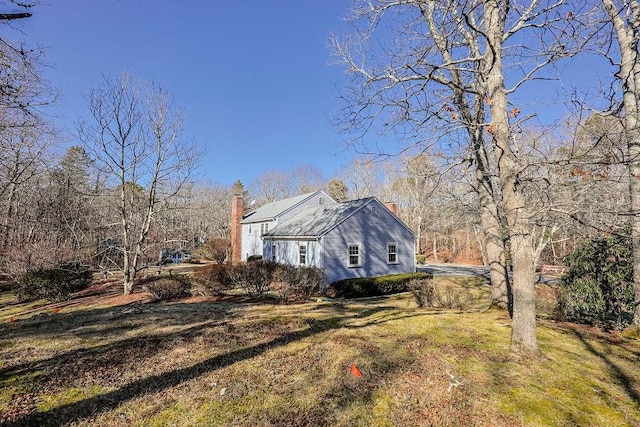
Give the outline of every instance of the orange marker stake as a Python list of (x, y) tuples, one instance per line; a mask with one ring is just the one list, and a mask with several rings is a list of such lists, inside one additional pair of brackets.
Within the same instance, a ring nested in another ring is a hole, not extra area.
[(350, 368), (350, 372), (356, 377), (362, 377), (362, 374), (355, 364), (353, 362)]

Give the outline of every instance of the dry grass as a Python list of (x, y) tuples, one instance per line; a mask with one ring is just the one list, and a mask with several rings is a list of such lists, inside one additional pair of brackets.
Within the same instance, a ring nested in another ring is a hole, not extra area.
[[(0, 298), (0, 414), (3, 425), (180, 426), (215, 425), (224, 426), (342, 426), (479, 425), (495, 426), (602, 425), (640, 425), (640, 343), (637, 338), (618, 336), (568, 324), (542, 321), (537, 332), (545, 359), (523, 360), (509, 352), (509, 320), (502, 311), (485, 311), (488, 289), (458, 277), (447, 282), (471, 291), (475, 299), (468, 312), (419, 309), (409, 294), (339, 302), (327, 300), (284, 306), (196, 298), (170, 303), (150, 303), (143, 293), (125, 299), (115, 295), (106, 299), (107, 283), (95, 296), (98, 303), (72, 301), (57, 313), (49, 305), (9, 322), (7, 312), (18, 313), (21, 308)], [(363, 375), (356, 378), (349, 369), (354, 362)]]

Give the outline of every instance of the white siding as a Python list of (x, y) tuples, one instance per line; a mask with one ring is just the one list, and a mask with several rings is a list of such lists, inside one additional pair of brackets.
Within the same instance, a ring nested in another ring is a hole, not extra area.
[[(242, 249), (241, 260), (246, 261), (248, 256), (257, 255), (262, 255), (265, 260), (271, 260), (271, 243), (267, 241), (265, 243), (260, 236), (261, 222), (242, 224)], [(294, 216), (306, 209), (323, 205), (328, 205), (336, 203), (325, 193), (321, 192), (310, 197), (288, 211), (278, 216), (272, 221), (268, 222), (270, 230)], [(252, 234), (248, 233), (250, 226)], [(319, 202), (321, 198), (323, 203)]]
[[(266, 223), (252, 223), (248, 224), (242, 224), (242, 249), (241, 260), (246, 262), (248, 256), (257, 255), (263, 255), (263, 242), (261, 236), (261, 226)], [(269, 231), (277, 225), (277, 221), (269, 221), (267, 222)], [(250, 229), (252, 233), (248, 233)]]
[(293, 265), (299, 265), (299, 253), (300, 245), (306, 245), (307, 249), (306, 260), (305, 266), (322, 268), (321, 246), (319, 242), (315, 240), (275, 240), (273, 241), (265, 240), (264, 245), (264, 259), (272, 259), (272, 246), (275, 245), (276, 249), (276, 256), (275, 261), (279, 263)]

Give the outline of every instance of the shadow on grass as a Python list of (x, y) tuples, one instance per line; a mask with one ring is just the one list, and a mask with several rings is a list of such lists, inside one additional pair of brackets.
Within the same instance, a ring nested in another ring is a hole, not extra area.
[[(196, 378), (202, 375), (260, 355), (270, 350), (329, 330), (342, 328), (353, 329), (403, 318), (411, 317), (412, 313), (400, 313), (396, 308), (382, 307), (372, 307), (356, 310), (340, 310), (338, 315), (310, 322), (307, 328), (286, 333), (268, 341), (224, 353), (187, 367), (131, 381), (115, 390), (73, 403), (67, 404), (42, 412), (30, 412), (4, 422), (4, 426), (60, 425), (74, 422), (111, 410), (128, 401), (141, 396), (158, 392)], [(28, 375), (35, 372), (55, 372), (56, 376), (67, 375), (71, 378), (83, 375), (105, 365), (112, 369), (127, 365), (132, 361), (127, 356), (128, 349), (136, 348), (135, 357), (150, 357), (171, 348), (174, 340), (197, 336), (206, 328), (210, 328), (220, 318), (228, 319), (228, 309), (236, 304), (228, 304), (226, 309), (212, 312), (214, 318), (181, 330), (165, 334), (140, 336), (121, 340), (94, 348), (71, 351), (48, 359), (6, 368), (0, 371), (0, 380), (17, 375)], [(112, 316), (101, 310), (94, 310), (93, 314), (98, 322), (107, 323)], [(56, 327), (58, 333), (65, 332), (74, 325), (74, 316), (82, 315), (70, 313), (65, 326)], [(165, 316), (170, 318), (179, 314), (177, 303), (174, 307), (169, 306)], [(187, 318), (177, 318), (174, 322), (187, 327)], [(145, 313), (140, 315), (135, 321), (144, 321)], [(27, 326), (23, 335), (34, 333)], [(367, 319), (380, 314), (384, 316), (374, 319)], [(14, 338), (22, 335), (14, 330)], [(68, 372), (60, 372), (59, 369), (68, 369)], [(421, 316), (425, 314), (421, 312), (413, 316)], [(46, 375), (38, 381), (46, 381)], [(212, 307), (218, 304), (207, 304)]]
[(601, 359), (607, 366), (613, 378), (619, 381), (620, 384), (629, 398), (634, 402), (636, 408), (640, 410), (640, 394), (636, 388), (640, 387), (634, 380), (634, 378), (627, 374), (624, 369), (617, 365), (608, 355), (601, 351), (599, 351), (581, 334), (578, 331), (572, 330), (575, 337), (579, 339), (588, 351), (595, 356)]

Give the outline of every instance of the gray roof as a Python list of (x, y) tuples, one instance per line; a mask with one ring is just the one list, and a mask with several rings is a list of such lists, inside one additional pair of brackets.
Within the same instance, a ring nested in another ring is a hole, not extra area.
[(306, 237), (311, 238), (319, 237), (324, 235), (375, 199), (374, 197), (371, 197), (329, 205), (324, 207), (310, 208), (303, 211), (264, 234), (263, 238), (293, 237), (302, 238)]
[(329, 199), (331, 198), (321, 190), (319, 190), (314, 192), (301, 195), (278, 201), (268, 203), (245, 215), (241, 223), (249, 223), (269, 221), (274, 219), (308, 199), (317, 195), (321, 194)]

